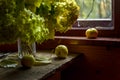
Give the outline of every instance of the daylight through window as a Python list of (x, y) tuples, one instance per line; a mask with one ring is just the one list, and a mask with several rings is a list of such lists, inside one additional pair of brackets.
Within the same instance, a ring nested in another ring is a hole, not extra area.
[(100, 29), (104, 28), (109, 29), (111, 28), (112, 30), (113, 26), (113, 14), (112, 16), (113, 10), (113, 4), (112, 0), (76, 0), (77, 3), (80, 7), (80, 15), (77, 21), (78, 21), (77, 26), (75, 23), (74, 27), (84, 28), (93, 27), (100, 28)]

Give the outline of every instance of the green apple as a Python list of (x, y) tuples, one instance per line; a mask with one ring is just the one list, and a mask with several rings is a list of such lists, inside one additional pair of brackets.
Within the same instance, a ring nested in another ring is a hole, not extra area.
[(58, 45), (55, 49), (55, 53), (58, 58), (66, 58), (68, 55), (68, 50), (67, 46), (63, 45)]
[(34, 64), (35, 60), (34, 56), (29, 54), (30, 55), (24, 55), (22, 59), (21, 58), (21, 63), (23, 67), (31, 68)]
[(98, 34), (98, 30), (95, 28), (91, 28), (87, 29), (85, 33), (86, 37), (91, 39), (92, 38), (97, 38)]

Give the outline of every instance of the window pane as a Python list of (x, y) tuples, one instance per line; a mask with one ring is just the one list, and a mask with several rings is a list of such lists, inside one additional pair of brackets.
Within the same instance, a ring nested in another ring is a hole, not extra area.
[(83, 29), (84, 28), (92, 27), (96, 27), (100, 29), (114, 29), (113, 24), (113, 14), (112, 16), (113, 12), (113, 2), (111, 2), (115, 0), (76, 0), (77, 3), (80, 7), (80, 15), (77, 21), (78, 21), (77, 23), (73, 25), (73, 28), (77, 27), (78, 29), (78, 27)]
[(110, 0), (76, 0), (76, 1), (80, 7), (80, 17), (78, 18), (83, 19), (111, 19), (112, 15), (111, 17), (111, 9), (112, 11), (111, 5), (112, 1)]

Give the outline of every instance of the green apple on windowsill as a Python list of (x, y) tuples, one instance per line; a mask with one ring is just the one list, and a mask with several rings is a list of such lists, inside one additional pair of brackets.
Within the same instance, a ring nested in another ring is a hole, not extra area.
[(55, 53), (58, 58), (67, 58), (68, 54), (68, 49), (66, 45), (58, 45), (55, 49)]
[(85, 33), (86, 37), (89, 39), (93, 39), (97, 38), (98, 34), (98, 30), (95, 28), (88, 28)]

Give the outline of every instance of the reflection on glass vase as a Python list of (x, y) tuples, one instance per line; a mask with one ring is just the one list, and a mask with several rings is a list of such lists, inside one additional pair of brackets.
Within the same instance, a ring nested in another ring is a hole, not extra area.
[(25, 42), (22, 42), (19, 38), (18, 41), (18, 58), (20, 58), (21, 59), (24, 55), (29, 54), (33, 54), (31, 55), (35, 56), (36, 50), (36, 43), (35, 42), (31, 44), (29, 44)]

